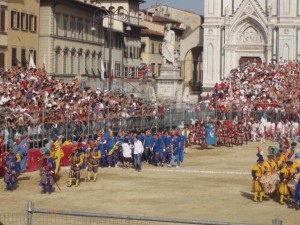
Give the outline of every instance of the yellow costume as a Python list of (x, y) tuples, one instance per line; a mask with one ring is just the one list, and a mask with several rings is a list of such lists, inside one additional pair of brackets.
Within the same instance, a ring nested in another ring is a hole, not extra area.
[(264, 174), (265, 170), (265, 168), (263, 166), (263, 161), (259, 161), (258, 159), (258, 163), (252, 167), (253, 186), (254, 196), (254, 201), (257, 202), (258, 202), (257, 198), (259, 193), (260, 200), (258, 201), (262, 202), (262, 199), (264, 195), (264, 191), (261, 185), (260, 180)]
[(284, 197), (287, 197), (288, 199), (293, 196), (289, 189), (288, 185), (287, 185), (290, 180), (294, 178), (293, 177), (296, 171), (295, 170), (292, 165), (294, 163), (290, 162), (287, 162), (287, 164), (282, 170), (281, 168), (280, 174), (280, 178), (281, 182), (279, 187), (280, 199), (280, 203), (283, 204), (284, 204), (283, 199), (284, 201)]
[(51, 155), (50, 156), (55, 159), (56, 167), (55, 171), (55, 175), (57, 175), (59, 171), (60, 167), (60, 162), (63, 157), (64, 157), (64, 153), (60, 146), (59, 142), (57, 141), (52, 144), (51, 153)]

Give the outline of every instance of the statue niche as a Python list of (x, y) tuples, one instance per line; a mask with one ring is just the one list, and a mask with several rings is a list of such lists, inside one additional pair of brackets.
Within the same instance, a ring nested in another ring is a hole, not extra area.
[(242, 31), (238, 37), (238, 43), (241, 44), (259, 44), (263, 43), (263, 40), (261, 34), (257, 30), (252, 27), (248, 27), (243, 32)]

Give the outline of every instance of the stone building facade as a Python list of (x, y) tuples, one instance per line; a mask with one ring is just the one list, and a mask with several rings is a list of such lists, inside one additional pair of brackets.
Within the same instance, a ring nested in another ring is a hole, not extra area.
[(19, 67), (28, 68), (29, 64), (29, 54), (31, 53), (36, 65), (38, 63), (39, 33), (39, 1), (35, 1), (31, 2), (27, 1), (14, 1), (2, 0), (0, 3), (0, 67), (4, 67), (8, 68), (15, 67)]
[(241, 63), (250, 61), (263, 62), (277, 61), (281, 58), (284, 60), (300, 60), (300, 0), (205, 0), (205, 23), (203, 24), (204, 32), (203, 74), (203, 83), (204, 87), (212, 87), (229, 74), (231, 69), (236, 67)]

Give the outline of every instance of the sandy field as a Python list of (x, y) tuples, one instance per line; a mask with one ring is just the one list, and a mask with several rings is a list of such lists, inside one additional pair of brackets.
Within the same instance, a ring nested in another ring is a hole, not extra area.
[[(61, 189), (56, 188), (54, 194), (41, 194), (41, 189), (38, 172), (22, 174), (19, 178), (19, 184), (15, 192), (6, 192), (3, 180), (0, 184), (0, 208), (2, 213), (11, 212), (24, 212), (28, 201), (32, 201), (36, 208), (41, 208), (115, 214), (143, 216), (190, 219), (271, 225), (273, 219), (278, 218), (282, 220), (284, 225), (299, 225), (300, 212), (285, 205), (280, 205), (277, 199), (264, 201), (260, 203), (253, 202), (253, 195), (251, 191), (252, 179), (250, 174), (252, 166), (256, 163), (256, 147), (261, 146), (267, 155), (267, 146), (277, 144), (270, 142), (266, 143), (250, 143), (244, 146), (226, 147), (213, 147), (201, 151), (197, 146), (190, 147), (184, 162), (180, 168), (159, 167), (143, 164), (141, 173), (132, 169), (112, 168), (100, 168), (99, 179), (95, 182), (81, 182), (79, 187), (67, 187), (68, 168), (61, 168), (61, 178), (58, 183)], [(86, 171), (82, 171), (82, 179), (86, 178)]]

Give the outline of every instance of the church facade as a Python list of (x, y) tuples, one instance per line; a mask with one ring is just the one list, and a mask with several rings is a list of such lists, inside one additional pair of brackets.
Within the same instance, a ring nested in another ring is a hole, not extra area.
[(254, 61), (258, 63), (262, 62), (279, 61), (281, 57), (284, 60), (300, 60), (300, 0), (205, 0), (204, 25), (203, 23), (204, 33), (203, 72), (203, 87), (208, 88), (212, 87), (218, 82), (227, 77), (231, 69), (236, 67), (243, 62)]

